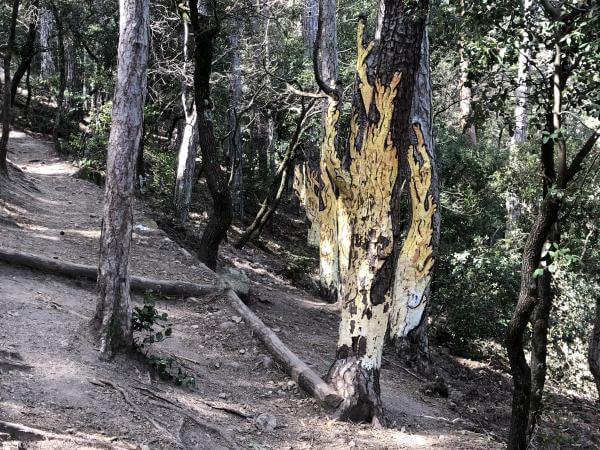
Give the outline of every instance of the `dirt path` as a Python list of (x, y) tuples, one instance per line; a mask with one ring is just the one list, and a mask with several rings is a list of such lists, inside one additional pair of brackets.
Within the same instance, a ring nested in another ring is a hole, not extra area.
[[(34, 441), (23, 436), (27, 448), (168, 448), (207, 449), (232, 448), (232, 440), (242, 448), (264, 449), (427, 448), (501, 448), (500, 443), (480, 426), (463, 419), (449, 407), (448, 399), (431, 398), (422, 393), (422, 384), (391, 361), (382, 371), (382, 390), (390, 427), (379, 431), (364, 425), (331, 422), (330, 417), (276, 368), (260, 366), (266, 352), (220, 298), (158, 300), (157, 307), (168, 313), (173, 326), (173, 337), (151, 349), (153, 354), (174, 360), (173, 370), (195, 377), (195, 387), (179, 387), (172, 381), (160, 380), (145, 358), (138, 356), (120, 356), (109, 362), (98, 361), (95, 342), (86, 325), (95, 308), (95, 295), (92, 283), (67, 280), (26, 269), (0, 265), (0, 419), (66, 435), (46, 441)], [(10, 137), (11, 160), (25, 172), (9, 191), (5, 186), (0, 195), (0, 246), (74, 262), (96, 264), (103, 190), (92, 184), (72, 177), (75, 167), (54, 155), (48, 142), (16, 130)], [(247, 250), (237, 255), (228, 253), (227, 261), (247, 271), (260, 300), (251, 306), (278, 333), (287, 344), (320, 373), (325, 373), (335, 348), (338, 318), (334, 308), (299, 290), (268, 270), (257, 250)], [(158, 229), (135, 232), (131, 266), (134, 274), (213, 283), (215, 275)], [(153, 226), (142, 204), (136, 206), (135, 223)], [(259, 424), (276, 421), (272, 430)], [(109, 380), (114, 387), (100, 381)]]

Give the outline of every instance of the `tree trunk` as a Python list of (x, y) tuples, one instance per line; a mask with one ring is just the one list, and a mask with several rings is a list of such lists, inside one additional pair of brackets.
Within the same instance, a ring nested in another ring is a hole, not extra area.
[(194, 86), (200, 146), (202, 153), (204, 173), (213, 202), (213, 213), (204, 231), (198, 251), (199, 259), (211, 269), (216, 270), (218, 251), (221, 241), (225, 238), (232, 220), (232, 205), (230, 192), (225, 174), (221, 168), (215, 140), (211, 115), (212, 103), (210, 97), (210, 75), (212, 71), (213, 41), (219, 30), (219, 24), (210, 27), (208, 16), (199, 16), (197, 2), (189, 1), (191, 23), (194, 33), (195, 48), (194, 55), (195, 62), (194, 77)]
[(343, 419), (381, 421), (384, 415), (380, 394), (379, 376), (383, 346), (388, 325), (390, 298), (387, 294), (391, 288), (394, 268), (393, 251), (394, 242), (393, 221), (399, 189), (397, 185), (400, 155), (410, 146), (409, 124), (415, 74), (418, 69), (428, 1), (386, 0), (380, 40), (367, 46), (363, 45), (364, 33), (364, 19), (360, 19), (357, 36), (357, 85), (353, 103), (348, 169), (329, 167), (339, 192), (338, 206), (344, 208), (348, 223), (340, 239), (348, 239), (349, 257), (347, 269), (342, 270), (341, 296), (342, 314), (336, 358), (329, 372), (329, 379), (343, 399), (336, 416)]
[(307, 58), (311, 58), (313, 53), (313, 48), (317, 33), (318, 11), (318, 0), (303, 0), (302, 21), (302, 33), (305, 49), (305, 54)]
[[(551, 284), (552, 280), (552, 274), (546, 269), (543, 274), (537, 279), (537, 303), (534, 308), (531, 321), (532, 327), (530, 364), (531, 370), (531, 393), (528, 424), (528, 440), (532, 437), (538, 422), (542, 406), (542, 398), (546, 377), (547, 367), (546, 363), (547, 355), (547, 336), (549, 325), (550, 314), (554, 297)], [(553, 226), (549, 234), (546, 244), (558, 243), (560, 239), (559, 227), (558, 220)], [(551, 263), (550, 258), (547, 258), (546, 265)]]
[(53, 2), (51, 5), (57, 30), (58, 46), (58, 61), (59, 83), (56, 101), (56, 107), (55, 118), (52, 135), (55, 151), (60, 154), (62, 150), (61, 144), (59, 136), (62, 118), (64, 103), (64, 99), (66, 87), (66, 58), (65, 53), (64, 30), (61, 16), (61, 12)]
[[(519, 145), (525, 142), (527, 138), (528, 114), (528, 99), (529, 87), (528, 82), (531, 53), (529, 36), (527, 32), (532, 21), (531, 17), (533, 4), (532, 0), (522, 0), (522, 10), (524, 21), (524, 27), (522, 33), (519, 51), (517, 79), (517, 87), (515, 93), (515, 107), (514, 112), (515, 126), (511, 141), (509, 152), (509, 175), (517, 169), (520, 163), (519, 152)], [(520, 215), (521, 203), (517, 195), (510, 185), (507, 193), (506, 204), (507, 215), (506, 218), (507, 236), (515, 233), (517, 226), (517, 221)]]
[(404, 179), (408, 185), (409, 195), (410, 225), (397, 260), (394, 281), (392, 306), (390, 316), (390, 333), (397, 351), (410, 363), (417, 366), (422, 371), (427, 372), (429, 356), (426, 309), (430, 296), (433, 271), (440, 233), (440, 212), (437, 167), (433, 140), (432, 101), (431, 77), (429, 63), (429, 44), (426, 30), (423, 37), (421, 58), (412, 101), (411, 120), (415, 138), (415, 144), (410, 146), (402, 156), (402, 163), (405, 173)]
[(189, 90), (185, 78), (189, 61), (188, 51), (189, 45), (189, 24), (186, 18), (182, 17), (184, 29), (183, 40), (183, 67), (184, 79), (182, 82), (181, 102), (185, 117), (185, 122), (181, 139), (179, 141), (178, 161), (175, 191), (175, 202), (176, 215), (179, 222), (183, 223), (187, 221), (190, 207), (193, 187), (195, 179), (194, 175), (195, 171), (198, 140), (197, 113), (196, 106), (192, 95), (189, 94)]
[(47, 79), (54, 74), (55, 68), (52, 51), (51, 38), (53, 32), (52, 13), (48, 8), (42, 7), (40, 11), (40, 15), (39, 38), (41, 50), (41, 59), (40, 74), (43, 79)]
[[(20, 53), (20, 61), (19, 65), (15, 71), (11, 84), (11, 105), (14, 105), (18, 87), (23, 77), (28, 71), (35, 54), (34, 47), (37, 29), (37, 16), (34, 14), (29, 25), (26, 39), (21, 48)], [(37, 9), (38, 4), (38, 0), (31, 1), (31, 7)]]
[(109, 356), (115, 351), (131, 347), (133, 343), (131, 323), (130, 286), (128, 267), (131, 238), (137, 152), (143, 125), (143, 109), (145, 101), (148, 53), (149, 7), (147, 0), (120, 0), (120, 24), (117, 75), (113, 104), (111, 129), (107, 154), (107, 170), (98, 277), (98, 302), (93, 324), (100, 334), (100, 351), (103, 356)]
[(230, 131), (228, 145), (230, 166), (230, 177), (229, 182), (232, 192), (232, 201), (233, 215), (241, 222), (243, 222), (244, 204), (242, 178), (242, 163), (243, 151), (241, 133), (241, 115), (242, 85), (240, 61), (240, 30), (236, 28), (229, 36), (229, 40), (231, 52), (230, 79), (229, 96), (230, 94), (228, 117)]
[(11, 120), (11, 76), (10, 74), (12, 55), (14, 51), (15, 41), (16, 27), (18, 16), (18, 12), (20, 4), (20, 0), (13, 0), (11, 16), (9, 26), (8, 39), (4, 52), (4, 83), (2, 115), (2, 135), (0, 139), (0, 176), (8, 176), (7, 162), (8, 144)]
[(309, 226), (307, 232), (307, 244), (317, 248), (320, 244), (320, 238), (319, 236), (320, 228), (318, 220), (319, 202), (319, 173), (310, 167), (309, 163), (305, 161), (296, 165), (294, 169), (293, 191), (304, 208), (306, 216), (309, 222)]
[(600, 297), (596, 297), (596, 301), (595, 316), (592, 333), (591, 332), (588, 356), (589, 367), (595, 381), (598, 395), (598, 400), (600, 403)]
[[(467, 145), (472, 146), (477, 145), (477, 138), (475, 126), (473, 123), (472, 98), (471, 82), (469, 78), (469, 62), (468, 57), (465, 52), (465, 43), (462, 38), (459, 43), (460, 69), (460, 80), (459, 84), (460, 88), (459, 99), (460, 118), (459, 123), (463, 133), (463, 137)], [(464, 0), (460, 0), (461, 10), (461, 17), (465, 16), (465, 7)]]
[[(336, 0), (319, 0), (319, 7), (317, 29), (313, 59), (315, 76), (322, 91), (329, 95), (322, 101), (324, 110), (320, 154), (319, 215), (318, 221), (320, 228), (319, 232), (320, 262), (320, 285), (321, 295), (330, 302), (336, 302), (338, 298), (338, 290), (340, 282), (340, 254), (338, 234), (338, 213), (342, 213), (337, 207), (337, 197), (334, 186), (333, 175), (327, 167), (337, 165), (339, 160), (338, 153), (338, 141), (339, 121), (341, 110), (341, 93), (337, 86), (338, 80), (337, 34), (336, 15)], [(319, 53), (321, 57), (319, 62)]]

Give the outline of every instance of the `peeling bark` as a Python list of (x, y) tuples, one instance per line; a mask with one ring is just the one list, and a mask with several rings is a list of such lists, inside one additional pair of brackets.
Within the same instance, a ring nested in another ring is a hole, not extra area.
[(397, 352), (423, 371), (427, 370), (429, 356), (426, 309), (430, 295), (434, 264), (440, 233), (440, 213), (437, 168), (433, 141), (432, 100), (431, 79), (429, 63), (429, 46), (427, 32), (424, 31), (420, 65), (416, 78), (412, 104), (411, 119), (415, 145), (410, 146), (402, 156), (406, 174), (405, 178), (408, 185), (409, 195), (410, 225), (396, 263), (393, 291), (393, 300), (390, 318), (390, 335), (394, 342)]
[(337, 417), (342, 419), (382, 421), (383, 415), (379, 384), (379, 371), (391, 304), (390, 290), (393, 276), (393, 249), (394, 245), (393, 216), (401, 150), (409, 145), (409, 124), (415, 74), (418, 66), (428, 1), (386, 1), (380, 40), (364, 46), (364, 19), (360, 19), (357, 34), (357, 79), (352, 116), (347, 170), (336, 164), (328, 166), (339, 194), (338, 208), (343, 208), (347, 220), (346, 231), (340, 238), (347, 241), (348, 263), (341, 273), (340, 295), (342, 307), (340, 328), (336, 358), (329, 372), (329, 379), (344, 399), (337, 412)]
[(130, 284), (128, 272), (128, 264), (131, 241), (136, 158), (143, 124), (143, 108), (145, 99), (148, 52), (149, 10), (148, 0), (120, 0), (120, 24), (117, 75), (113, 104), (111, 129), (107, 153), (107, 170), (104, 207), (100, 245), (100, 259), (98, 271), (98, 301), (95, 315), (92, 323), (99, 332), (101, 355), (106, 357), (119, 350), (130, 348), (133, 344), (131, 323)]
[(307, 218), (310, 223), (307, 233), (307, 244), (318, 248), (320, 244), (320, 226), (318, 221), (319, 217), (319, 175), (317, 171), (311, 168), (307, 162), (296, 165), (294, 172), (293, 189), (305, 210)]

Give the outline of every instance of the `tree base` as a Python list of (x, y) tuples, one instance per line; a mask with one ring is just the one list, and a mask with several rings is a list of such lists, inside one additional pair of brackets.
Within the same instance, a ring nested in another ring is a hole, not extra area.
[(361, 366), (359, 360), (354, 357), (337, 359), (329, 370), (328, 379), (331, 385), (343, 400), (337, 408), (335, 414), (336, 420), (345, 420), (359, 422), (371, 422), (375, 424), (383, 424), (384, 416), (380, 394), (379, 375), (379, 369), (366, 369)]

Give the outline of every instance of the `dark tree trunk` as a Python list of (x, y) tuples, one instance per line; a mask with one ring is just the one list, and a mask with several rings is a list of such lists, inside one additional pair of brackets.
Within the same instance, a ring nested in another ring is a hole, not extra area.
[[(23, 77), (29, 70), (32, 61), (35, 54), (34, 47), (37, 29), (37, 21), (35, 17), (29, 25), (26, 39), (21, 48), (20, 53), (20, 63), (16, 70), (12, 79), (11, 92), (11, 105), (14, 105), (18, 87)], [(37, 8), (39, 1), (35, 0), (30, 3), (32, 7)]]
[(240, 61), (240, 29), (232, 30), (229, 40), (231, 53), (229, 100), (229, 108), (228, 117), (230, 132), (229, 131), (228, 152), (230, 164), (230, 175), (229, 182), (232, 192), (232, 206), (234, 217), (242, 223), (243, 222), (244, 208), (243, 178), (242, 174), (243, 154), (241, 131), (241, 122), (242, 80)]
[(113, 104), (111, 130), (107, 154), (107, 170), (98, 275), (98, 299), (95, 317), (92, 321), (100, 336), (100, 351), (103, 356), (110, 356), (113, 352), (131, 347), (133, 343), (131, 323), (130, 286), (128, 267), (132, 229), (133, 204), (135, 187), (136, 160), (143, 124), (143, 110), (146, 91), (146, 78), (148, 54), (149, 11), (148, 0), (120, 0), (120, 26), (118, 54), (117, 77)]
[(64, 29), (62, 21), (61, 12), (54, 3), (51, 3), (52, 10), (56, 24), (58, 44), (58, 61), (59, 83), (56, 101), (56, 109), (55, 118), (52, 135), (55, 150), (58, 154), (62, 153), (62, 148), (59, 135), (61, 126), (64, 104), (64, 99), (66, 88), (66, 69), (64, 33)]
[(2, 120), (2, 135), (0, 139), (0, 176), (8, 174), (7, 163), (8, 142), (9, 138), (11, 119), (11, 80), (10, 71), (12, 56), (13, 51), (14, 53), (16, 27), (18, 16), (18, 12), (20, 4), (20, 0), (13, 0), (12, 6), (12, 10), (9, 27), (8, 40), (5, 48), (4, 61), (4, 88), (3, 97)]
[(194, 32), (194, 57), (195, 61), (194, 78), (194, 89), (198, 126), (200, 147), (202, 154), (204, 173), (213, 202), (213, 213), (203, 233), (198, 251), (199, 259), (211, 269), (216, 269), (218, 250), (221, 241), (225, 239), (232, 220), (232, 206), (231, 195), (228, 185), (226, 175), (221, 167), (214, 134), (211, 115), (212, 103), (210, 97), (210, 76), (212, 69), (212, 63), (214, 39), (220, 29), (218, 19), (214, 18), (216, 24), (211, 26), (207, 16), (200, 16), (198, 12), (198, 4), (194, 1), (189, 1), (191, 25)]

